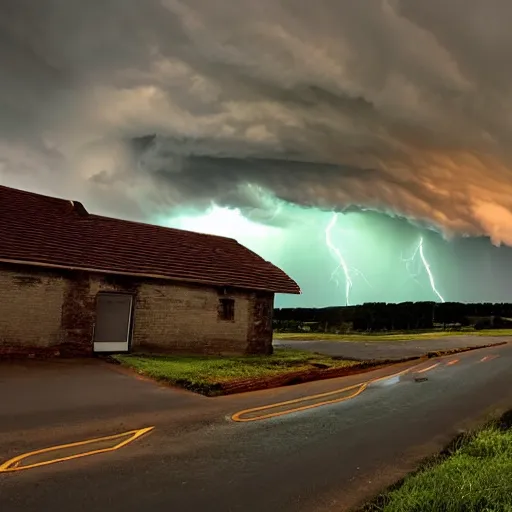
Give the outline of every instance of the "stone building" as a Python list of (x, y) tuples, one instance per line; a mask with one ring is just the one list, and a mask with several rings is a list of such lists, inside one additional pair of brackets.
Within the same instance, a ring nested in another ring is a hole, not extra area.
[(90, 214), (81, 203), (0, 186), (0, 355), (43, 354), (67, 356), (154, 349), (188, 353), (272, 353), (272, 313), (275, 293), (300, 294), (299, 286), (281, 270), (232, 239), (116, 219)]

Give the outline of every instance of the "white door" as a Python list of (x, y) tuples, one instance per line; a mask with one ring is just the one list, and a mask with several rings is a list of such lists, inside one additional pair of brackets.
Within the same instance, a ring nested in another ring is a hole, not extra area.
[(101, 293), (97, 295), (96, 312), (96, 320), (94, 332), (94, 352), (128, 352), (130, 341), (130, 327), (132, 311), (132, 304), (133, 300), (132, 296), (127, 294), (105, 293)]

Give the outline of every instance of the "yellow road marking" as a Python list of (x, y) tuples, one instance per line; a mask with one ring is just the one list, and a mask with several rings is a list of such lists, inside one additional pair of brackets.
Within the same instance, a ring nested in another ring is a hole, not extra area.
[(447, 364), (447, 366), (450, 366), (455, 364), (459, 362), (459, 359), (454, 359), (456, 360), (449, 361)]
[(425, 368), (420, 370), (414, 373), (423, 373), (428, 371), (438, 366), (441, 363), (437, 363)]
[[(13, 458), (0, 465), (0, 473), (7, 472), (19, 471), (83, 457), (112, 451), (120, 449), (150, 431), (154, 429), (154, 426), (134, 430), (119, 434), (98, 438), (77, 442), (60, 445), (34, 451), (23, 454)], [(130, 437), (112, 447), (93, 450), (73, 455), (53, 459), (24, 466), (18, 466), (22, 461), (30, 457), (59, 450), (82, 446), (99, 442), (113, 440), (126, 437)]]
[[(286, 402), (279, 403), (247, 410), (241, 411), (232, 416), (232, 420), (238, 422), (246, 422), (266, 419), (280, 416), (313, 408), (320, 406), (344, 401), (355, 397), (364, 391), (368, 385), (367, 383), (363, 383), (343, 389), (337, 391), (338, 394), (351, 389), (359, 388), (356, 392), (346, 397), (324, 401), (317, 403), (277, 412), (271, 413), (249, 418), (241, 418), (242, 415), (249, 413), (256, 412), (259, 410), (265, 410), (286, 405)], [(313, 397), (307, 397), (307, 400), (311, 400)], [(299, 401), (305, 401), (305, 399)]]
[[(363, 392), (370, 384), (389, 379), (406, 374), (411, 371), (419, 365), (415, 366), (393, 374), (381, 377), (329, 392), (303, 397), (296, 399), (253, 408), (240, 411), (232, 415), (231, 419), (236, 422), (247, 422), (261, 420), (302, 411), (322, 406), (342, 402), (354, 398)], [(335, 395), (352, 390), (357, 390), (348, 396), (323, 401), (286, 410), (257, 416), (249, 418), (242, 418), (244, 415), (270, 409), (303, 402)]]

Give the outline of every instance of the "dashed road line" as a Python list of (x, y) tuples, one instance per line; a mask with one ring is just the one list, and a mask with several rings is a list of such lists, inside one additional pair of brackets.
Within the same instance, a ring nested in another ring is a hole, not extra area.
[(501, 356), (494, 354), (493, 355), (489, 355), (484, 357), (480, 360), (480, 362), (484, 362), (493, 360)]
[(424, 373), (433, 369), (438, 366), (439, 366), (440, 363), (436, 363), (426, 368), (417, 371), (414, 373)]

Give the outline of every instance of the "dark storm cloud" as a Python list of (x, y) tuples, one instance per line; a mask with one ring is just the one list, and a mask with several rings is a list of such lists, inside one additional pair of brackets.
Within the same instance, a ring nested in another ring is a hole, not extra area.
[(83, 199), (91, 207), (127, 216), (150, 216), (178, 206), (203, 206), (211, 201), (236, 206), (268, 223), (274, 221), (266, 191), (290, 202), (327, 209), (365, 208), (403, 216), (440, 227), (445, 233), (487, 234), (497, 243), (512, 243), (511, 86), (512, 33), (509, 29), (512, 5), (508, 0), (367, 0), (320, 0), (314, 3), (304, 0), (160, 0), (3, 0), (0, 6), (0, 177), (4, 183)]

